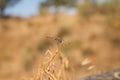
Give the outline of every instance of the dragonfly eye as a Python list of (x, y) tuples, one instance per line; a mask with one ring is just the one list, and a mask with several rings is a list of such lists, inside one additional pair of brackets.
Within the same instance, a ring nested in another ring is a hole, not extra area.
[(59, 44), (60, 43), (62, 43), (62, 39), (58, 37), (56, 39), (55, 37), (55, 41)]

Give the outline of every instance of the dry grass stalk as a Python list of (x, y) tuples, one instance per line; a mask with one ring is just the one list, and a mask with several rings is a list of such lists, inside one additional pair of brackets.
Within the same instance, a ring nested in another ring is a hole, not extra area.
[[(48, 64), (40, 65), (40, 66), (34, 76), (32, 80), (45, 80), (47, 79), (43, 79), (47, 76), (48, 77), (47, 80), (61, 80), (61, 76), (63, 79), (64, 80), (66, 80), (65, 72), (65, 68), (68, 68), (69, 65), (67, 64), (69, 63), (67, 59), (60, 51), (60, 50), (62, 43), (58, 44), (57, 43), (57, 48), (55, 52), (56, 53), (51, 54), (53, 53), (49, 50), (46, 51), (46, 53), (50, 53), (51, 57), (47, 63)], [(50, 69), (52, 69), (50, 67), (54, 66), (55, 65), (54, 63), (54, 61), (57, 55), (58, 55), (59, 58), (61, 63), (60, 62), (61, 65), (58, 72), (56, 73), (58, 74), (54, 74), (54, 73), (56, 69), (54, 67), (53, 69), (52, 67), (53, 71), (52, 73)], [(43, 76), (44, 73), (45, 76)], [(54, 64), (53, 66), (52, 64), (53, 64)]]
[(65, 68), (68, 68), (69, 66), (69, 62), (65, 56), (61, 53), (60, 56), (61, 61), (62, 65), (61, 63), (61, 68), (58, 73), (57, 76), (58, 80), (60, 80), (60, 79), (63, 73), (64, 78), (63, 76), (64, 80), (67, 80), (65, 74)]

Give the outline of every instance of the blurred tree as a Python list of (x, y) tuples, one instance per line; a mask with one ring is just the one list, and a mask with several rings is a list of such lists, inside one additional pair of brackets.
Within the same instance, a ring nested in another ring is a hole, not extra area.
[(13, 6), (20, 1), (22, 0), (0, 0), (0, 11), (1, 15), (4, 15), (4, 10), (8, 7)]
[(76, 2), (78, 1), (76, 0), (47, 0), (41, 4), (41, 7), (44, 8), (48, 8), (52, 6), (56, 7), (55, 8), (55, 14), (56, 16), (59, 12), (61, 6), (68, 7), (69, 8), (70, 7), (74, 7)]
[(47, 1), (43, 2), (43, 6), (49, 6), (47, 7), (52, 6), (54, 6), (56, 9), (56, 13), (59, 12), (59, 7), (62, 6), (69, 7), (73, 7), (75, 4), (77, 0), (45, 0)]
[[(55, 15), (54, 15), (54, 21), (56, 22), (56, 21), (58, 21), (58, 14), (60, 12), (60, 7), (67, 7), (67, 8), (74, 7), (77, 1), (77, 0), (46, 0), (45, 2), (41, 3), (41, 5), (40, 5), (40, 10), (42, 10), (46, 12), (47, 9), (49, 9), (49, 7), (50, 7), (52, 6), (55, 7)], [(42, 12), (42, 11), (41, 12)]]
[(77, 8), (78, 12), (78, 16), (79, 14), (81, 18), (82, 16), (85, 20), (89, 20), (91, 17), (91, 16), (100, 12), (99, 10), (100, 8), (99, 9), (100, 3), (99, 4), (98, 0), (84, 0), (82, 4), (78, 4)]
[(85, 3), (87, 3), (87, 6), (88, 4), (90, 9), (94, 14), (97, 9), (98, 4), (97, 0), (85, 0)]
[(1, 14), (3, 14), (4, 10), (6, 7), (9, 1), (10, 0), (0, 0), (0, 10)]
[(48, 4), (45, 2), (43, 2), (41, 3), (39, 9), (40, 7), (40, 14), (43, 16), (47, 14), (48, 12)]
[(92, 11), (91, 6), (91, 1), (89, 0), (84, 0), (82, 4), (78, 4), (77, 8), (78, 14), (78, 15), (86, 20), (89, 20), (89, 18), (91, 15), (91, 9)]

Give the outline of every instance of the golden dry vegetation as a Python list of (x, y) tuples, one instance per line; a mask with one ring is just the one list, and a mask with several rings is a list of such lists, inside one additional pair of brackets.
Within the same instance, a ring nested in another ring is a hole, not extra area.
[[(106, 19), (104, 15), (98, 14), (94, 14), (89, 20), (85, 20), (81, 17), (76, 14), (72, 15), (65, 14), (61, 13), (62, 14), (58, 14), (58, 19), (56, 23), (54, 20), (54, 15), (48, 14), (50, 15), (44, 16), (33, 16), (29, 18), (23, 19), (25, 18), (13, 17), (9, 17), (0, 18), (0, 80), (74, 80), (80, 77), (82, 77), (90, 75), (97, 73), (114, 68), (116, 68), (120, 66), (119, 62), (120, 60), (119, 47), (119, 41), (111, 41), (109, 38), (109, 29), (105, 23)], [(63, 42), (61, 47), (59, 47), (56, 43), (54, 39), (55, 36), (63, 37)], [(50, 37), (48, 36), (53, 37), (53, 38), (48, 38)]]

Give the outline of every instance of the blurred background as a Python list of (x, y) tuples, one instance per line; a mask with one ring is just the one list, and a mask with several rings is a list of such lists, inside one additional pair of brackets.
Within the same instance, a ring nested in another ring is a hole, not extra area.
[[(46, 62), (45, 57), (45, 53), (48, 49), (54, 52), (54, 42), (46, 38), (48, 36), (53, 37), (59, 37), (64, 40), (63, 45), (61, 48), (61, 52), (68, 58), (70, 68), (66, 70), (66, 75), (70, 77), (66, 80), (74, 80), (78, 78), (98, 73), (120, 67), (120, 21), (120, 0), (0, 0), (0, 80), (31, 80), (27, 78), (30, 78), (37, 67), (44, 62)], [(62, 79), (60, 80), (64, 80), (66, 79)]]

